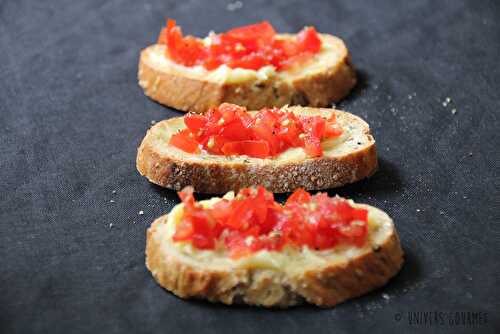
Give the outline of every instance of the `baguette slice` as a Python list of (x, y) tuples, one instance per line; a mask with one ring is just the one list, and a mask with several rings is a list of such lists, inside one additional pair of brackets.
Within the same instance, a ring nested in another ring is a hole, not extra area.
[[(193, 249), (191, 245), (179, 245), (173, 242), (171, 238), (175, 230), (175, 224), (182, 216), (182, 203), (168, 214), (156, 219), (147, 232), (146, 257), (146, 265), (161, 286), (182, 298), (200, 298), (225, 304), (242, 303), (267, 307), (287, 307), (299, 304), (305, 301), (323, 307), (331, 307), (346, 300), (366, 293), (383, 285), (400, 270), (403, 263), (403, 253), (398, 236), (392, 221), (388, 215), (379, 209), (366, 205), (356, 204), (356, 206), (368, 209), (369, 226), (367, 243), (362, 248), (340, 245), (330, 250), (314, 251), (307, 248), (300, 250), (288, 248), (282, 252), (270, 251), (261, 251), (238, 260), (233, 260), (215, 251)], [(211, 199), (212, 204), (219, 199)]]
[(371, 176), (377, 170), (377, 157), (375, 143), (367, 123), (357, 116), (339, 110), (297, 107), (288, 107), (288, 110), (297, 114), (310, 115), (317, 114), (327, 117), (332, 113), (336, 113), (337, 122), (345, 131), (339, 138), (323, 143), (324, 156), (317, 158), (308, 158), (302, 148), (293, 148), (271, 159), (262, 159), (239, 156), (228, 157), (208, 154), (190, 154), (168, 144), (171, 135), (185, 127), (182, 117), (173, 118), (159, 122), (149, 129), (139, 148), (136, 162), (138, 171), (152, 183), (165, 187), (178, 190), (190, 185), (194, 187), (198, 192), (219, 194), (259, 184), (276, 193), (289, 192), (301, 187), (310, 190), (334, 188)]
[[(288, 71), (277, 72), (267, 67), (257, 71), (238, 69), (233, 69), (223, 66), (213, 71), (208, 71), (199, 66), (195, 68), (183, 66), (170, 61), (165, 55), (166, 46), (157, 44), (150, 46), (141, 51), (138, 73), (139, 85), (143, 88), (145, 95), (160, 103), (183, 111), (190, 112), (204, 113), (211, 107), (227, 102), (245, 106), (250, 110), (258, 110), (264, 107), (291, 105), (301, 105), (317, 107), (326, 107), (346, 96), (354, 86), (356, 82), (356, 75), (351, 63), (349, 53), (343, 41), (337, 37), (321, 33), (320, 37), (323, 43), (322, 51), (307, 63)], [(281, 34), (281, 38), (289, 38), (290, 35)]]

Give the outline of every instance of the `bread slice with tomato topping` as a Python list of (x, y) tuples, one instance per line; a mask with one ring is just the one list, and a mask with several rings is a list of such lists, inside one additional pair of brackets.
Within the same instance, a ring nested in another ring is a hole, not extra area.
[(371, 176), (377, 170), (377, 156), (375, 142), (367, 123), (355, 115), (339, 110), (302, 107), (287, 107), (280, 109), (264, 109), (258, 112), (244, 112), (242, 107), (224, 104), (213, 109), (206, 115), (189, 114), (159, 122), (149, 129), (139, 148), (136, 162), (138, 171), (154, 184), (177, 190), (190, 185), (202, 193), (223, 193), (259, 184), (276, 193), (289, 192), (300, 187), (310, 190), (334, 188)]
[(400, 270), (404, 260), (399, 238), (391, 219), (386, 213), (369, 205), (359, 204), (338, 197), (332, 198), (320, 193), (313, 196), (302, 190), (292, 195), (285, 205), (275, 204), (271, 194), (259, 188), (242, 190), (235, 198), (234, 193), (229, 193), (223, 198), (214, 198), (196, 203), (188, 194), (181, 194), (183, 203), (176, 206), (169, 214), (156, 219), (147, 232), (146, 255), (146, 264), (157, 282), (163, 287), (181, 298), (198, 298), (228, 304), (242, 303), (267, 307), (288, 307), (307, 302), (322, 307), (331, 307), (346, 300), (366, 293), (383, 285)]
[(163, 30), (157, 43), (142, 50), (140, 57), (138, 73), (139, 85), (143, 88), (145, 95), (162, 104), (187, 112), (204, 113), (211, 107), (227, 102), (245, 106), (252, 111), (266, 107), (290, 105), (299, 105), (317, 107), (326, 107), (346, 96), (356, 83), (356, 77), (346, 45), (340, 38), (326, 34), (319, 34), (311, 27), (307, 27), (297, 34), (277, 34), (269, 23), (265, 22), (245, 27), (237, 28), (221, 34), (212, 34), (203, 40), (189, 36), (184, 37), (178, 26), (169, 21), (169, 25)]

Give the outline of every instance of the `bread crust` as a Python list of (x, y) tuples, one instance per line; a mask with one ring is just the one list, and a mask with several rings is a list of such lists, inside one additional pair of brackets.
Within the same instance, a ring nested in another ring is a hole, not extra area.
[(378, 164), (375, 141), (371, 135), (369, 127), (366, 123), (356, 116), (340, 111), (334, 111), (342, 114), (360, 127), (367, 143), (353, 149), (348, 154), (332, 157), (325, 156), (296, 161), (288, 161), (277, 163), (248, 163), (243, 160), (222, 163), (214, 160), (190, 160), (182, 156), (161, 152), (154, 144), (152, 137), (153, 128), (149, 130), (138, 149), (136, 165), (139, 172), (151, 182), (160, 186), (177, 190), (189, 185), (193, 186), (196, 191), (204, 193), (222, 193), (243, 188), (254, 185), (262, 185), (271, 191), (277, 193), (290, 192), (300, 187), (310, 190), (317, 190), (333, 188), (357, 181), (370, 176), (377, 170)]
[(150, 55), (158, 45), (152, 45), (141, 51), (138, 73), (139, 85), (143, 88), (145, 95), (162, 104), (186, 112), (204, 113), (211, 107), (227, 102), (245, 106), (250, 110), (256, 110), (266, 107), (290, 105), (299, 105), (315, 107), (327, 107), (333, 102), (337, 102), (347, 95), (356, 83), (356, 76), (348, 50), (342, 40), (334, 36), (321, 34), (323, 41), (333, 44), (339, 57), (335, 62), (324, 65), (321, 71), (302, 75), (293, 75), (292, 79), (285, 81), (277, 78), (261, 81), (250, 80), (234, 83), (217, 82), (202, 76), (198, 77), (189, 77), (177, 72), (160, 68), (148, 60)]
[[(219, 269), (212, 269), (205, 266), (199, 266), (192, 262), (185, 261), (171, 248), (166, 252), (159, 242), (153, 237), (160, 225), (167, 223), (167, 214), (157, 219), (147, 231), (146, 258), (146, 265), (161, 286), (182, 298), (202, 298), (214, 302), (221, 302), (229, 305), (239, 303), (269, 307), (287, 307), (297, 305), (305, 301), (321, 307), (331, 307), (348, 299), (359, 296), (382, 286), (399, 271), (403, 263), (403, 254), (397, 233), (393, 228), (381, 244), (373, 246), (371, 250), (357, 257), (339, 263), (335, 263), (306, 270), (297, 275), (289, 276), (286, 273), (267, 269), (237, 269), (233, 268)], [(161, 239), (163, 243), (169, 241)]]

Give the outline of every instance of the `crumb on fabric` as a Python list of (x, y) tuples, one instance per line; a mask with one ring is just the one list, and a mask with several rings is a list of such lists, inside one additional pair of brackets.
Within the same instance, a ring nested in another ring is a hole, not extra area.
[(229, 3), (226, 7), (227, 10), (230, 11), (235, 11), (242, 8), (243, 7), (243, 3), (240, 1), (234, 1), (236, 2)]
[(144, 211), (142, 210), (141, 210), (137, 213), (140, 215), (144, 215)]

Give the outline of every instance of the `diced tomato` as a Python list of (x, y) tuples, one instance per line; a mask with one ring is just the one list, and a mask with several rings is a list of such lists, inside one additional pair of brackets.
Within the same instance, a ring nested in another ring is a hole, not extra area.
[(184, 187), (179, 193), (178, 191), (178, 195), (183, 203), (186, 205), (194, 205), (194, 198), (193, 194), (194, 192), (194, 188), (191, 186), (186, 186), (188, 187)]
[(265, 158), (269, 156), (270, 149), (268, 143), (264, 141), (252, 140), (244, 140), (242, 141), (228, 142), (222, 147), (222, 151), (226, 156), (237, 155), (247, 155), (251, 157), (260, 158)]
[(169, 144), (189, 153), (195, 153), (199, 152), (199, 146), (198, 142), (194, 139), (189, 130), (190, 129), (185, 129), (171, 136), (169, 143)]
[(191, 66), (202, 65), (209, 70), (213, 70), (224, 64), (231, 68), (240, 68), (256, 70), (268, 65), (274, 66), (278, 71), (290, 68), (306, 61), (321, 49), (321, 40), (315, 29), (311, 27), (307, 27), (297, 34), (296, 38), (281, 39), (276, 37), (276, 32), (270, 23), (266, 21), (246, 26), (235, 28), (223, 33), (210, 35), (210, 44), (206, 46), (201, 39), (190, 36), (184, 36), (180, 27), (176, 25), (175, 20), (168, 20), (166, 27), (161, 30), (158, 39), (158, 44), (167, 45), (166, 55), (172, 60), (184, 66)]
[(306, 135), (304, 141), (304, 149), (307, 155), (311, 157), (317, 157), (322, 156), (323, 152), (322, 147), (321, 149), (321, 144), (320, 140), (316, 137), (310, 135)]
[(229, 201), (225, 199), (222, 199), (213, 206), (211, 210), (212, 215), (218, 222), (223, 223), (229, 218), (232, 211), (232, 208), (233, 202)]
[(182, 241), (189, 240), (192, 236), (194, 232), (194, 230), (191, 221), (187, 220), (183, 220), (176, 226), (176, 230), (173, 236), (173, 240), (176, 241)]
[(162, 28), (158, 37), (157, 44), (166, 45), (167, 43), (167, 37), (168, 31), (166, 27), (164, 28)]
[(224, 126), (220, 132), (220, 136), (231, 141), (244, 141), (250, 139), (250, 136), (251, 132), (242, 124), (241, 120), (235, 120), (230, 123)]
[(232, 29), (227, 32), (226, 35), (238, 40), (246, 41), (247, 40), (272, 41), (276, 33), (274, 29), (268, 21), (264, 21), (259, 23)]
[(310, 52), (315, 53), (319, 51), (321, 47), (321, 41), (314, 27), (306, 27), (297, 34), (297, 42), (299, 49), (303, 52)]
[(304, 117), (305, 116), (301, 117), (301, 121), (305, 132), (316, 138), (320, 139), (323, 137), (325, 129), (325, 119), (320, 116), (314, 116)]
[(306, 191), (302, 188), (299, 188), (293, 192), (287, 200), (285, 205), (289, 205), (293, 203), (299, 203), (303, 204), (309, 202), (311, 198), (311, 195)]
[(267, 62), (264, 56), (254, 53), (251, 54), (242, 56), (242, 57), (227, 62), (227, 66), (231, 68), (240, 68), (253, 70), (257, 70), (261, 68), (262, 67), (267, 65)]
[(312, 196), (303, 189), (296, 190), (289, 198), (284, 206), (274, 201), (273, 194), (260, 187), (241, 189), (234, 199), (222, 199), (209, 208), (205, 208), (194, 201), (192, 188), (183, 189), (179, 194), (184, 204), (184, 212), (182, 220), (176, 225), (176, 229), (172, 238), (174, 242), (189, 241), (195, 247), (201, 249), (213, 249), (218, 240), (222, 240), (230, 257), (234, 259), (240, 258), (261, 250), (280, 251), (287, 243), (294, 247), (307, 247), (317, 250), (329, 249), (339, 244), (344, 244), (361, 247), (365, 244), (368, 232), (367, 220), (369, 215), (367, 210), (353, 207), (348, 201), (337, 197), (331, 199), (325, 192)]
[(190, 129), (192, 133), (196, 133), (197, 132), (203, 128), (207, 122), (207, 120), (204, 116), (193, 113), (188, 113), (188, 114), (184, 116), (184, 122), (189, 129)]
[(342, 135), (343, 131), (341, 127), (336, 123), (334, 122), (328, 121), (325, 123), (325, 127), (324, 136), (327, 138), (333, 138)]
[(189, 153), (197, 153), (201, 147), (210, 154), (223, 155), (247, 155), (251, 157), (262, 158), (274, 157), (292, 147), (302, 147), (308, 156), (317, 157), (322, 155), (321, 141), (326, 138), (333, 138), (342, 134), (342, 128), (336, 123), (334, 114), (327, 120), (320, 116), (297, 116), (293, 112), (285, 111), (275, 108), (271, 109), (265, 108), (255, 114), (247, 113), (246, 108), (224, 102), (218, 107), (210, 108), (206, 115), (188, 114), (183, 118), (187, 128), (172, 136), (169, 143)]

